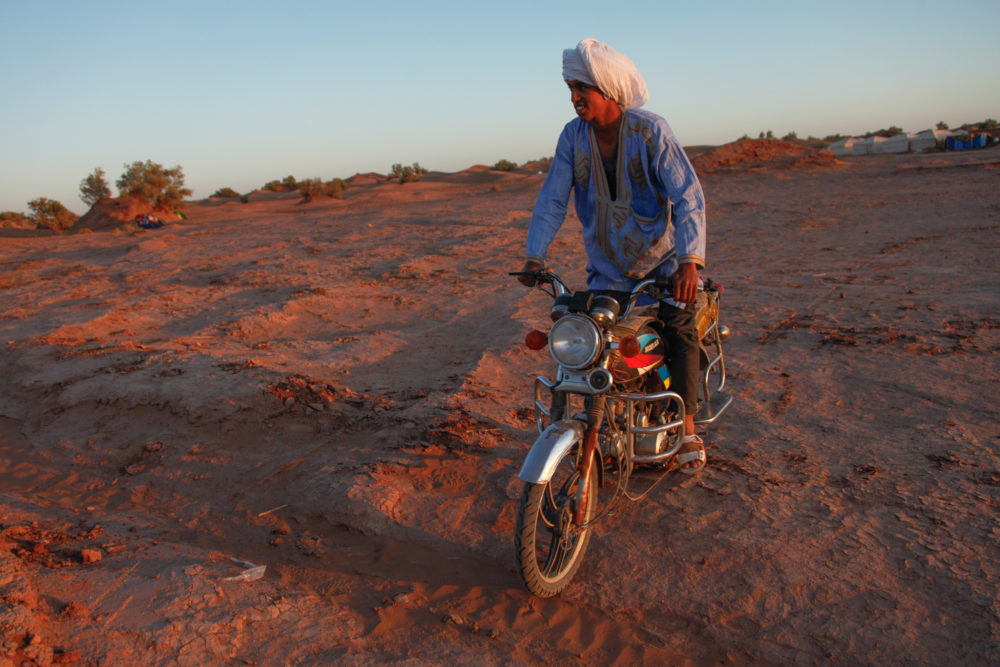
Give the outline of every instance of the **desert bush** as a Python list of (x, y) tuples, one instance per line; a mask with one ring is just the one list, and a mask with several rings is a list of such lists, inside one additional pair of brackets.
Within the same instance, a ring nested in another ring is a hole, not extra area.
[(87, 205), (91, 207), (100, 201), (111, 197), (111, 191), (105, 177), (105, 173), (102, 167), (97, 167), (94, 171), (83, 179), (80, 184), (80, 199)]
[(22, 213), (19, 213), (11, 211), (6, 211), (4, 212), (0, 212), (0, 228), (13, 227), (23, 227), (34, 222), (27, 216)]
[(936, 125), (936, 129), (939, 130), (948, 130), (949, 128), (948, 124), (947, 123), (943, 121), (939, 121)]
[(316, 197), (323, 195), (325, 192), (325, 187), (321, 179), (314, 179), (310, 178), (297, 182), (298, 192), (301, 194), (303, 201), (307, 202), (311, 201)]
[(240, 193), (228, 187), (224, 187), (219, 189), (210, 196), (213, 198), (235, 198), (240, 197)]
[(56, 231), (60, 231), (72, 227), (79, 217), (65, 208), (60, 202), (42, 197), (39, 197), (27, 203), (33, 214), (31, 217), (39, 227), (45, 227)]
[(172, 211), (182, 208), (184, 204), (184, 197), (192, 195), (192, 191), (184, 186), (184, 175), (180, 165), (167, 170), (161, 165), (148, 160), (144, 163), (138, 161), (125, 166), (125, 171), (116, 183), (121, 196), (126, 196), (150, 203), (156, 208)]
[(390, 178), (398, 178), (400, 183), (413, 182), (418, 181), (422, 175), (428, 173), (426, 169), (420, 166), (418, 162), (414, 162), (411, 166), (404, 166), (400, 163), (393, 164), (390, 173)]
[(312, 201), (315, 197), (325, 196), (339, 199), (343, 197), (343, 192), (347, 185), (343, 179), (338, 178), (325, 182), (318, 178), (308, 179), (298, 182), (298, 190), (302, 197), (304, 202)]
[(782, 137), (783, 142), (784, 141), (788, 141), (797, 140), (798, 138), (797, 133), (796, 131), (792, 131)]
[(512, 171), (517, 168), (518, 165), (515, 163), (505, 159), (502, 159), (492, 166), (492, 170), (505, 171)]
[(347, 182), (340, 178), (335, 178), (325, 184), (326, 188), (326, 194), (331, 197), (339, 199), (343, 197), (343, 192), (348, 186)]
[(300, 189), (300, 183), (293, 175), (289, 175), (280, 180), (273, 180), (266, 183), (262, 189), (267, 191), (276, 192), (293, 192)]
[(904, 134), (904, 130), (897, 126), (891, 126), (888, 128), (884, 128), (874, 132), (868, 132), (863, 135), (863, 138), (867, 138), (873, 136), (878, 136), (886, 138), (902, 134)]

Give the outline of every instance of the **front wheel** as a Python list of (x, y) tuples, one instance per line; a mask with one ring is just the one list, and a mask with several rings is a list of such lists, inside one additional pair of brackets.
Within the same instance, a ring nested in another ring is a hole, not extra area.
[(560, 592), (569, 582), (580, 566), (591, 535), (590, 522), (595, 514), (597, 503), (597, 461), (592, 462), (583, 526), (574, 526), (573, 516), (577, 501), (576, 495), (580, 478), (576, 465), (579, 449), (579, 444), (561, 459), (550, 481), (546, 483), (526, 483), (520, 499), (515, 530), (515, 545), (521, 577), (531, 592), (540, 597), (551, 597)]

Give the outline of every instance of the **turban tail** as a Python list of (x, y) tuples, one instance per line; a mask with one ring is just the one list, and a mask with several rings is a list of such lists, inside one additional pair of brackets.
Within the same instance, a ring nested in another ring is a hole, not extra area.
[(648, 93), (643, 77), (628, 57), (618, 52), (608, 45), (593, 39), (584, 39), (573, 49), (568, 49), (563, 52), (563, 78), (568, 81), (575, 80), (595, 86), (626, 109), (642, 107), (648, 100)]

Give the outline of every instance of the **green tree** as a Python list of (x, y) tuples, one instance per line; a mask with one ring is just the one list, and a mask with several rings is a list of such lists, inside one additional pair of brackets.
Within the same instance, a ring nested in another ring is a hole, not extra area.
[(180, 165), (167, 170), (161, 165), (148, 160), (144, 163), (137, 161), (125, 166), (125, 171), (116, 183), (121, 196), (126, 196), (150, 203), (156, 208), (171, 211), (182, 208), (184, 204), (184, 197), (192, 195), (192, 191), (184, 186), (184, 175)]
[(27, 203), (33, 214), (31, 217), (39, 227), (45, 227), (56, 231), (60, 231), (72, 227), (79, 217), (65, 208), (60, 202), (42, 197), (39, 197)]
[(517, 168), (517, 164), (511, 161), (504, 159), (502, 159), (492, 166), (492, 170), (505, 171), (512, 171)]
[(947, 130), (950, 128), (949, 127), (947, 123), (943, 121), (939, 121), (936, 125), (936, 129), (941, 130)]
[(102, 167), (96, 167), (94, 171), (83, 179), (80, 184), (80, 199), (87, 205), (91, 207), (100, 201), (111, 197), (111, 191), (105, 177), (105, 173)]

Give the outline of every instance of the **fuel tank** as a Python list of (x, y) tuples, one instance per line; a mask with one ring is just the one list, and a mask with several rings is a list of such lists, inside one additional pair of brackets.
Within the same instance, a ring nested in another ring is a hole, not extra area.
[(636, 337), (639, 343), (640, 354), (630, 358), (623, 358), (620, 354), (616, 353), (611, 361), (610, 371), (617, 383), (626, 383), (636, 379), (656, 369), (664, 364), (667, 352), (666, 346), (660, 334), (654, 326), (656, 321), (654, 317), (639, 315), (618, 324), (613, 328), (613, 334), (619, 340), (625, 336), (632, 335)]

